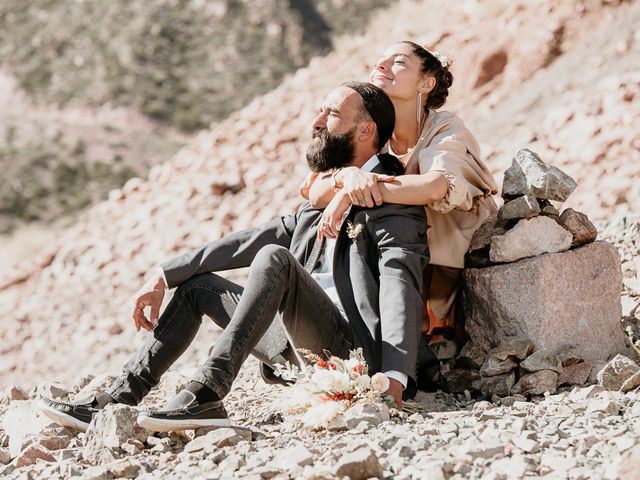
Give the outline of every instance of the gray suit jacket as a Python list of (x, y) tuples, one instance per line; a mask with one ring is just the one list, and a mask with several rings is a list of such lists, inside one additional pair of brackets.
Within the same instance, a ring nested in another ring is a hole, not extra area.
[[(355, 347), (362, 347), (371, 372), (395, 370), (406, 373), (410, 378), (405, 394), (414, 395), (416, 388), (416, 374), (421, 321), (423, 312), (422, 287), (422, 273), (429, 260), (426, 233), (425, 211), (423, 207), (390, 204), (369, 209), (352, 207), (347, 219), (354, 224), (363, 224), (363, 230), (356, 239), (349, 238), (346, 231), (347, 221), (343, 224), (336, 243), (333, 273), (337, 291), (354, 334)], [(232, 234), (168, 261), (162, 265), (169, 287), (176, 287), (196, 274), (246, 267), (250, 265), (258, 251), (265, 245), (275, 244), (287, 247), (303, 266), (312, 249), (322, 212), (305, 203), (296, 214), (280, 217), (260, 226)], [(283, 350), (286, 345), (286, 338), (282, 337)], [(384, 172), (379, 165), (374, 171)]]

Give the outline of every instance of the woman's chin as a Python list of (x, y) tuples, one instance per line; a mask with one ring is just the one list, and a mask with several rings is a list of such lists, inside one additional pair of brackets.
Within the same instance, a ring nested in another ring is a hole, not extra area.
[(384, 80), (384, 79), (379, 78), (375, 78), (371, 80), (370, 83), (384, 90), (389, 84), (389, 82)]

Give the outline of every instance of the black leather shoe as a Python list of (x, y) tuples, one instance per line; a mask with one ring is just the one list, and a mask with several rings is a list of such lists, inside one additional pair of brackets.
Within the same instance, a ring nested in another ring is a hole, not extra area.
[(147, 430), (159, 432), (195, 429), (202, 427), (224, 427), (231, 426), (226, 410), (220, 400), (208, 402), (201, 404), (197, 402), (195, 394), (188, 390), (181, 390), (163, 409), (156, 411), (150, 411), (139, 415), (137, 419), (139, 425)]
[(40, 400), (39, 405), (44, 414), (58, 424), (75, 430), (86, 431), (94, 415), (110, 403), (115, 403), (115, 400), (106, 394), (101, 394), (73, 402), (63, 402), (44, 397)]

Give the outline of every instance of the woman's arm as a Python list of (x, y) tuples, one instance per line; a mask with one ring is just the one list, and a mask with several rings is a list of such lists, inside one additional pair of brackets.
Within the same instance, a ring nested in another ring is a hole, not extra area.
[(326, 171), (325, 173), (317, 174), (310, 186), (308, 190), (308, 199), (312, 207), (321, 209), (326, 207), (335, 195), (336, 191), (333, 187), (332, 173)]
[(445, 176), (439, 171), (430, 171), (423, 174), (404, 175), (397, 177), (392, 183), (379, 183), (378, 187), (382, 195), (383, 202), (408, 205), (426, 205), (440, 200), (444, 198), (448, 191), (448, 182)]
[[(397, 177), (391, 182), (378, 182), (377, 184), (383, 202), (408, 205), (426, 205), (441, 200), (447, 195), (449, 186), (446, 178), (441, 172), (431, 171), (424, 174), (406, 175)], [(318, 230), (318, 236), (324, 235), (331, 239), (336, 237), (344, 214), (351, 204), (350, 197), (345, 186), (337, 193), (333, 192), (333, 197), (325, 208)]]
[(355, 166), (339, 168), (337, 171), (319, 174), (315, 179), (308, 192), (308, 198), (311, 204), (315, 208), (325, 208), (334, 197), (336, 190), (341, 190), (347, 194), (354, 205), (371, 207), (382, 204), (384, 200), (379, 188), (379, 184), (386, 182), (392, 182), (396, 177), (388, 175), (366, 172)]

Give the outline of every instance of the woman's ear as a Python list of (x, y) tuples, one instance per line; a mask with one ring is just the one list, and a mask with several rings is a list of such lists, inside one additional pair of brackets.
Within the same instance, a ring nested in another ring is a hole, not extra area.
[(436, 85), (436, 81), (435, 77), (431, 76), (426, 76), (423, 80), (420, 87), (420, 91), (424, 94), (428, 94), (429, 93), (434, 89)]

